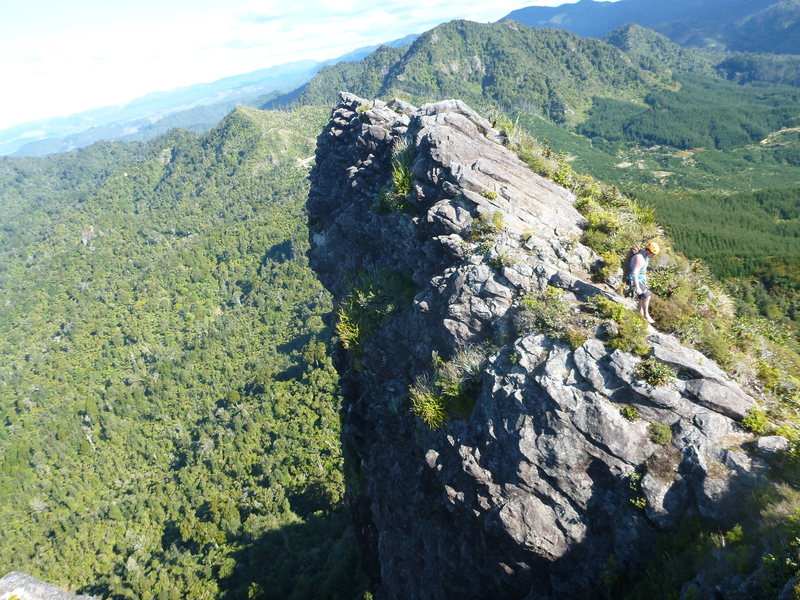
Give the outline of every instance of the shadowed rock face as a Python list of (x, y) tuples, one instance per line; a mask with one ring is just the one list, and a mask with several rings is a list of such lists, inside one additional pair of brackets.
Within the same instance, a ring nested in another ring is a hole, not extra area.
[[(457, 100), (415, 108), (399, 101), (389, 106), (345, 94), (319, 138), (308, 203), (312, 266), (338, 301), (347, 298), (357, 273), (410, 272), (417, 292), (413, 302), (399, 307), (363, 339), (357, 363), (342, 351), (337, 360), (346, 402), (343, 440), (348, 450), (353, 514), (379, 598), (558, 598), (590, 598), (603, 595), (598, 576), (612, 556), (621, 570), (633, 568), (650, 555), (655, 534), (674, 528), (681, 518), (693, 513), (724, 521), (734, 512), (727, 496), (757, 482), (761, 467), (735, 448), (751, 438), (736, 424), (754, 402), (709, 359), (652, 329), (648, 339), (653, 355), (674, 367), (679, 377), (667, 386), (653, 387), (633, 375), (640, 357), (605, 346), (601, 327), (578, 349), (539, 333), (517, 334), (512, 319), (521, 298), (551, 286), (562, 289), (577, 320), (581, 304), (597, 293), (626, 302), (590, 279), (588, 270), (597, 257), (579, 242), (583, 220), (570, 192), (531, 172), (503, 143), (491, 124)], [(447, 360), (460, 348), (483, 344), (486, 355), (474, 408), (431, 431), (408, 409), (408, 387), (432, 366), (433, 353)], [(380, 190), (391, 180), (392, 145), (403, 137), (414, 147), (414, 186), (405, 211), (374, 211)], [(666, 447), (652, 442), (646, 428), (653, 421), (671, 426), (674, 438)], [(477, 250), (476, 225), (493, 220), (503, 225)], [(622, 417), (619, 406), (635, 406), (642, 418), (632, 423)], [(633, 495), (647, 499), (644, 509), (633, 506)], [(629, 477), (634, 471), (643, 476), (633, 490)]]

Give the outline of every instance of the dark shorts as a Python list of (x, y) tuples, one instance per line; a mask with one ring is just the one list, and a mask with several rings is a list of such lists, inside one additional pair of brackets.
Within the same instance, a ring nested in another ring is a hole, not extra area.
[(649, 298), (652, 294), (647, 285), (645, 281), (640, 281), (639, 283), (640, 289), (643, 289), (642, 293), (636, 295), (638, 299), (642, 299)]

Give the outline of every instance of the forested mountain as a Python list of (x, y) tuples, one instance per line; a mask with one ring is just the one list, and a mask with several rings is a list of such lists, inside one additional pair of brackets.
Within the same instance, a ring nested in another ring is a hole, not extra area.
[(557, 30), (535, 29), (508, 22), (497, 24), (482, 24), (465, 21), (454, 21), (439, 26), (423, 34), (407, 50), (382, 48), (360, 62), (325, 67), (299, 92), (299, 104), (333, 104), (343, 86), (366, 97), (404, 97), (417, 102), (457, 97), (479, 106), (494, 105), (506, 110), (520, 109), (544, 115), (558, 123), (574, 123), (582, 119), (594, 95), (625, 100), (641, 100), (653, 85), (666, 83), (670, 77), (663, 69), (647, 70), (633, 64), (625, 54), (610, 45)]
[(513, 11), (506, 17), (530, 26), (541, 27), (555, 27), (568, 30), (583, 36), (600, 38), (616, 27), (627, 23), (634, 22), (657, 31), (684, 46), (725, 49), (733, 51), (791, 54), (800, 54), (800, 2), (792, 0), (675, 0), (668, 2), (661, 0), (620, 0), (616, 2), (606, 2), (595, 0), (581, 0), (580, 2), (553, 7), (531, 6)]
[(718, 63), (724, 54), (681, 47), (659, 33), (635, 23), (628, 23), (612, 30), (602, 37), (603, 41), (620, 49), (643, 69), (652, 70), (669, 70), (673, 72), (702, 74), (713, 77), (718, 74)]
[[(601, 42), (554, 29), (536, 30), (512, 22), (484, 25), (460, 21), (438, 26), (404, 49), (380, 48), (361, 61), (324, 68), (306, 86), (274, 103), (296, 102), (294, 112), (273, 113), (237, 108), (205, 136), (177, 129), (151, 142), (105, 143), (50, 158), (0, 158), (0, 406), (0, 514), (4, 526), (0, 562), (67, 587), (112, 598), (362, 598), (366, 586), (344, 504), (344, 460), (340, 442), (340, 394), (329, 354), (335, 334), (321, 319), (335, 308), (308, 266), (307, 178), (315, 141), (330, 111), (307, 105), (332, 103), (342, 87), (372, 98), (398, 96), (417, 103), (454, 96), (468, 100), (502, 124), (509, 146), (529, 132), (539, 140), (540, 154), (526, 156), (531, 167), (605, 202), (621, 201), (615, 189), (586, 184), (575, 172), (589, 173), (634, 196), (652, 223), (651, 206), (681, 251), (705, 259), (743, 300), (737, 328), (725, 335), (694, 320), (685, 334), (724, 363), (734, 343), (757, 345), (752, 329), (766, 330), (772, 344), (791, 344), (783, 326), (800, 320), (800, 117), (798, 88), (764, 82), (798, 83), (791, 58), (711, 53), (682, 48), (639, 26), (620, 27)], [(766, 392), (792, 397), (792, 359), (746, 363), (746, 375)], [(388, 310), (363, 272), (342, 273), (342, 281), (361, 288), (349, 309)], [(664, 295), (699, 293), (712, 283), (695, 264), (696, 287), (673, 290), (662, 280)], [(618, 223), (615, 215), (588, 227), (598, 237), (614, 237)], [(379, 219), (392, 195), (385, 187), (364, 219)], [(729, 309), (699, 302), (711, 318)], [(484, 201), (493, 201), (498, 193), (485, 190)]]
[(337, 510), (343, 498), (337, 380), (326, 351), (332, 335), (320, 318), (332, 308), (328, 297), (307, 266), (304, 205), (308, 162), (327, 110), (306, 108), (289, 115), (238, 108), (205, 137), (178, 130), (149, 144), (106, 143), (46, 159), (0, 159), (0, 207), (4, 215), (0, 241), (0, 499), (3, 540), (0, 561), (6, 570), (18, 569), (66, 587), (113, 598), (312, 597), (354, 597), (361, 582), (347, 517)]
[[(332, 102), (341, 88), (366, 97), (401, 98), (417, 103), (455, 96), (494, 114), (504, 113), (584, 170), (651, 204), (678, 244), (689, 256), (706, 259), (718, 276), (731, 282), (762, 314), (783, 315), (796, 323), (800, 316), (800, 243), (800, 222), (795, 215), (800, 177), (800, 141), (796, 129), (800, 124), (800, 92), (793, 57), (729, 54), (682, 48), (654, 31), (630, 24), (610, 32), (604, 41), (580, 38), (568, 32), (551, 29), (534, 29), (509, 21), (489, 25), (455, 21), (428, 31), (406, 50), (382, 48), (360, 62), (325, 67), (294, 97), (296, 104)], [(711, 207), (721, 215), (709, 221)]]

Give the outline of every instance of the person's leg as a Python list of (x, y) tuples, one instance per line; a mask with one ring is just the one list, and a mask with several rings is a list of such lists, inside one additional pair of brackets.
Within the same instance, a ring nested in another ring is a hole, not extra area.
[(640, 296), (639, 311), (641, 315), (648, 323), (652, 324), (655, 322), (649, 314), (649, 309), (650, 299), (652, 294), (644, 280), (640, 284), (640, 288), (643, 292)]
[(646, 321), (651, 324), (655, 323), (654, 319), (650, 316), (649, 311), (650, 298), (650, 294), (648, 292), (642, 300), (641, 307), (641, 312)]

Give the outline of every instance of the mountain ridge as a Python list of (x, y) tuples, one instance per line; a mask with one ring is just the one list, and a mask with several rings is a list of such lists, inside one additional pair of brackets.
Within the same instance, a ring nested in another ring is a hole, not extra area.
[(717, 48), (737, 51), (799, 54), (800, 50), (799, 36), (800, 24), (797, 0), (758, 0), (750, 2), (741, 0), (729, 1), (722, 4), (709, 0), (696, 1), (682, 0), (666, 3), (656, 0), (620, 0), (616, 2), (604, 2), (596, 0), (582, 0), (577, 3), (551, 7), (532, 6), (511, 11), (506, 17), (531, 26), (550, 26), (569, 30), (581, 35), (600, 38), (616, 27), (632, 22), (656, 30), (684, 46)]
[[(351, 86), (359, 80), (352, 73), (365, 65), (338, 65), (324, 70), (308, 84), (295, 100), (300, 104), (329, 104), (334, 101), (342, 83), (350, 84), (350, 88), (365, 96), (434, 100), (457, 95), (466, 101), (482, 103), (491, 102), (504, 108), (528, 109), (560, 122), (572, 122), (588, 108), (587, 90), (597, 90), (598, 94), (616, 98), (641, 99), (652, 85), (670, 77), (662, 71), (647, 71), (634, 65), (625, 54), (610, 45), (562, 31), (521, 27), (512, 21), (494, 24), (481, 24), (464, 21), (451, 21), (422, 34), (403, 54), (385, 51), (366, 60), (380, 61), (379, 68), (367, 85)], [(572, 57), (570, 61), (562, 62), (565, 51)]]
[[(577, 195), (533, 172), (503, 144), (503, 136), (464, 103), (453, 99), (416, 108), (402, 102), (386, 104), (344, 93), (319, 141), (308, 200), (311, 265), (338, 302), (335, 329), (340, 340), (337, 361), (346, 407), (342, 438), (356, 485), (351, 502), (377, 598), (426, 597), (592, 598), (603, 585), (601, 575), (613, 559), (616, 574), (636, 574), (652, 551), (652, 540), (660, 532), (668, 536), (687, 515), (700, 514), (729, 528), (738, 517), (731, 499), (758, 484), (766, 467), (761, 457), (742, 448), (750, 436), (735, 423), (751, 413), (755, 402), (710, 359), (663, 333), (644, 331), (645, 349), (617, 344), (630, 303), (590, 276), (598, 257), (584, 244), (594, 216), (585, 219), (574, 207), (615, 194), (563, 174), (552, 178), (574, 186)], [(668, 383), (644, 383), (640, 355), (681, 374)], [(592, 318), (592, 302), (619, 315), (603, 323)], [(692, 583), (701, 598), (714, 584)], [(739, 581), (727, 584), (731, 592), (752, 589)], [(639, 236), (659, 233), (642, 221)], [(526, 310), (539, 311), (542, 321), (526, 320)], [(607, 584), (606, 593), (625, 590)], [(408, 292), (394, 293), (401, 281)], [(636, 419), (621, 416), (635, 410)]]

